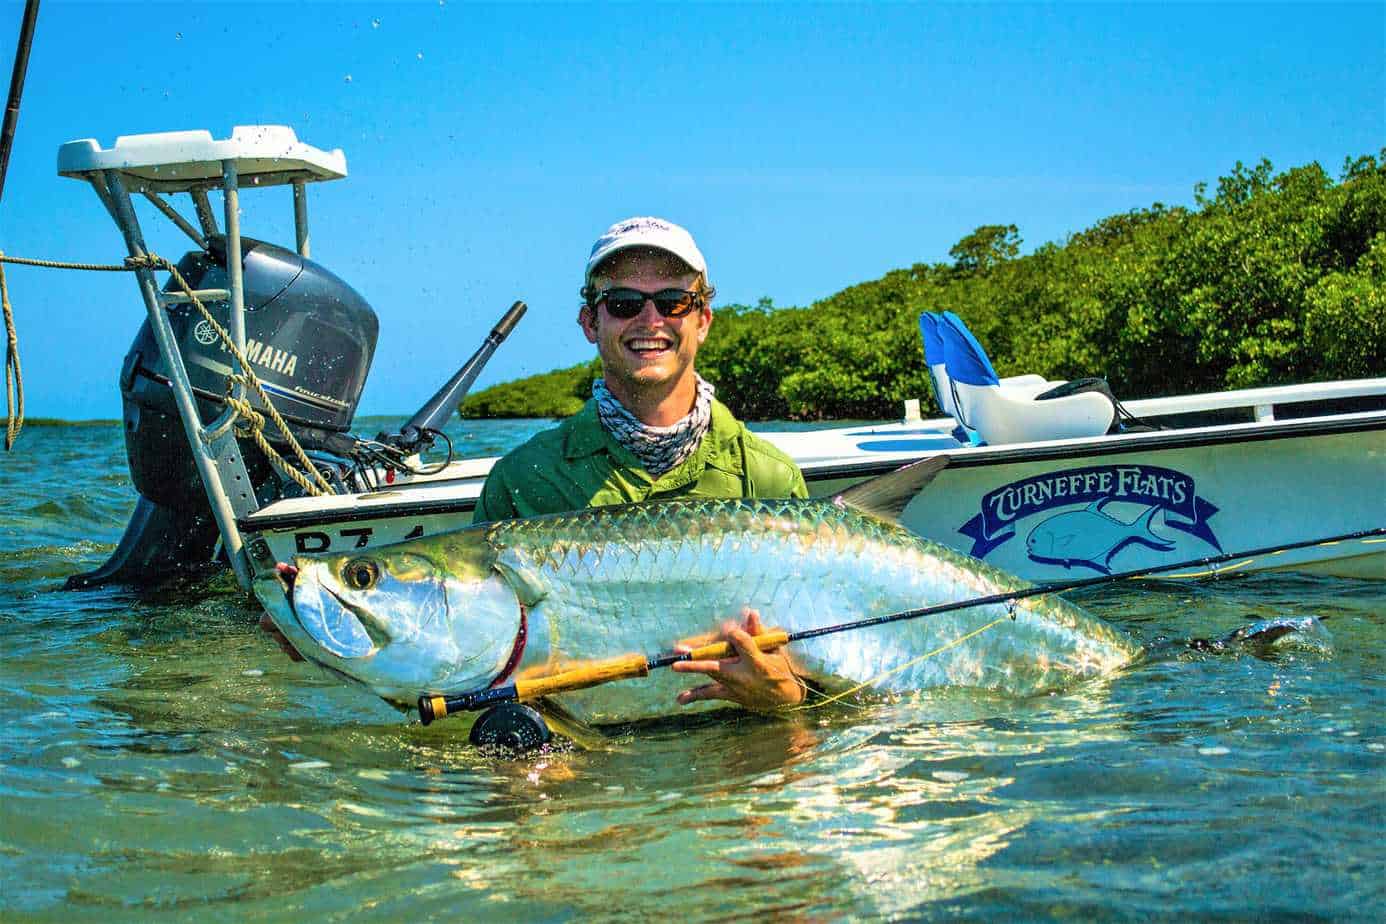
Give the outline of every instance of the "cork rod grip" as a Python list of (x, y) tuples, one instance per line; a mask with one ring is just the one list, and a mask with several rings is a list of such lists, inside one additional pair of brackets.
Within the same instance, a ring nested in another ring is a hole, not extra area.
[(591, 687), (616, 680), (646, 676), (649, 671), (648, 663), (644, 655), (632, 654), (594, 663), (548, 676), (515, 681), (516, 696), (522, 701), (535, 699), (543, 696)]
[[(728, 642), (721, 641), (693, 649), (689, 654), (688, 660), (714, 660), (729, 657), (736, 653)], [(771, 630), (752, 637), (756, 645), (762, 652), (771, 650), (783, 646), (789, 642), (788, 633), (782, 630)]]

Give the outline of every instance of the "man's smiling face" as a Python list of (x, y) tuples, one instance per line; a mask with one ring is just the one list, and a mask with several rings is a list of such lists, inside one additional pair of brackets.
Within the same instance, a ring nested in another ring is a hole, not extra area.
[[(689, 406), (681, 412), (687, 414), (696, 390), (693, 360), (710, 327), (712, 312), (706, 305), (678, 318), (662, 316), (651, 300), (646, 300), (639, 314), (629, 319), (612, 318), (603, 299), (595, 308), (583, 308), (579, 320), (588, 340), (597, 345), (607, 386), (622, 403), (633, 409), (648, 397), (669, 395), (688, 390)], [(596, 289), (629, 288), (652, 294), (667, 289), (692, 289), (698, 275), (663, 253), (616, 254), (609, 267), (594, 276), (592, 284)]]

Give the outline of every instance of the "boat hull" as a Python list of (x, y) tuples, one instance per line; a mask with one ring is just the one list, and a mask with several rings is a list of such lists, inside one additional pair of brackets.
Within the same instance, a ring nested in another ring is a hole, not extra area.
[[(1351, 433), (1309, 433), (1277, 439), (1195, 443), (1189, 445), (1079, 454), (1011, 463), (968, 465), (964, 458), (906, 508), (903, 521), (913, 532), (959, 549), (1000, 568), (1035, 581), (1056, 581), (1117, 571), (1128, 571), (1378, 528), (1386, 524), (1386, 429)], [(1386, 579), (1386, 541), (1378, 538), (1291, 550), (1222, 564), (1218, 570), (1306, 570), (1343, 576)], [(1194, 567), (1181, 574), (1199, 575), (1206, 570)]]
[[(939, 449), (941, 433), (929, 428), (841, 428), (834, 438), (855, 441), (858, 454), (802, 461), (812, 495), (826, 496), (922, 456), (945, 455), (951, 463), (928, 488), (906, 506), (901, 522), (912, 531), (1031, 581), (1055, 581), (1151, 567), (1380, 528), (1386, 516), (1386, 412), (1205, 427), (1010, 446)], [(481, 479), (464, 481), (346, 497), (279, 502), (242, 520), (257, 569), (264, 570), (297, 554), (371, 547), (468, 526)], [(1222, 564), (1218, 571), (1300, 570), (1359, 578), (1386, 579), (1386, 539), (1375, 538), (1298, 549)], [(1208, 571), (1194, 566), (1172, 576), (1204, 576)]]

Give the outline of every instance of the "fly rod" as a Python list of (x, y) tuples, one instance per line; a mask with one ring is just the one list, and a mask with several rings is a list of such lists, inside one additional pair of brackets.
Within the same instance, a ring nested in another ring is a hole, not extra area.
[[(39, 0), (27, 0), (19, 34), (6, 109), (0, 131), (0, 194), (2, 194), (17, 125), (22, 94), (39, 7)], [(24, 411), (24, 392), (17, 337), (11, 306), (6, 295), (3, 300), (3, 320), (7, 344), (4, 357), (3, 376), (6, 385), (7, 413), (5, 440), (5, 451), (11, 450), (23, 425)], [(0, 292), (4, 289), (3, 273), (0, 269)]]
[(23, 16), (15, 56), (6, 110), (0, 132), (0, 195), (2, 193), (17, 124), (32, 42), (39, 9), (39, 0), (27, 0)]
[[(426, 725), (439, 718), (462, 711), (476, 711), (505, 703), (532, 701), (548, 695), (584, 689), (617, 680), (647, 676), (650, 671), (682, 661), (724, 658), (734, 653), (731, 645), (723, 640), (684, 652), (671, 652), (651, 657), (635, 653), (598, 661), (547, 676), (519, 680), (506, 684), (465, 694), (420, 696), (418, 706), (422, 723)], [(752, 637), (761, 652), (794, 642), (948, 612), (1074, 590), (1186, 568), (1204, 568), (1237, 559), (1252, 559), (1265, 555), (1386, 535), (1386, 526), (1324, 538), (1288, 543), (1075, 580), (1042, 584), (1018, 590), (918, 608), (823, 627), (792, 632), (773, 630)]]

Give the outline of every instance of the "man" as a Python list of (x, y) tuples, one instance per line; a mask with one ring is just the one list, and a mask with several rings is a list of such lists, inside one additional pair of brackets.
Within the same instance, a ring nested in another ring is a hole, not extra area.
[[(658, 218), (638, 217), (613, 224), (594, 244), (588, 261), (578, 322), (589, 342), (597, 346), (604, 377), (594, 382), (592, 399), (575, 415), (502, 457), (490, 473), (478, 501), (474, 522), (539, 515), (604, 505), (673, 498), (807, 497), (803, 475), (788, 456), (752, 434), (713, 395), (713, 387), (697, 374), (693, 363), (713, 320), (705, 259), (687, 230)], [(680, 662), (673, 670), (706, 674), (713, 682), (679, 694), (683, 704), (706, 699), (724, 699), (764, 711), (802, 701), (806, 691), (783, 652), (760, 653), (749, 637), (761, 631), (759, 615), (746, 609), (744, 627), (728, 623), (723, 632), (738, 655), (719, 661)]]

